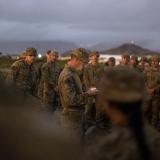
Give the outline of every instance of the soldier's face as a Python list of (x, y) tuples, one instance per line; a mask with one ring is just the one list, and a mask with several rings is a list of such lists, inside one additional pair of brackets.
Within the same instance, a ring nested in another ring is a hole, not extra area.
[(159, 62), (157, 60), (153, 60), (151, 63), (153, 67), (158, 67), (159, 66)]
[(108, 61), (108, 65), (111, 66), (115, 66), (115, 61)]
[(28, 55), (30, 56), (26, 56), (26, 61), (29, 63), (33, 63), (35, 59), (35, 56), (33, 55)]
[(94, 55), (90, 57), (90, 61), (93, 62), (93, 63), (98, 61), (98, 56)]
[(54, 54), (50, 54), (50, 61), (53, 62), (57, 59), (57, 56)]
[(129, 59), (127, 58), (122, 58), (122, 63), (125, 64), (129, 64)]
[(131, 59), (130, 62), (132, 65), (136, 65), (137, 63), (138, 62), (134, 59)]

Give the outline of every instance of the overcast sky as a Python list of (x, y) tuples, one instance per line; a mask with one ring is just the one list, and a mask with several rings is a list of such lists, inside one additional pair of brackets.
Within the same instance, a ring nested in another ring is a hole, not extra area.
[(42, 0), (0, 0), (0, 40), (66, 40), (75, 42), (79, 44), (89, 45), (93, 45), (97, 43), (106, 42), (110, 44), (118, 42), (127, 42), (133, 40), (152, 48), (158, 49), (160, 41), (160, 0)]

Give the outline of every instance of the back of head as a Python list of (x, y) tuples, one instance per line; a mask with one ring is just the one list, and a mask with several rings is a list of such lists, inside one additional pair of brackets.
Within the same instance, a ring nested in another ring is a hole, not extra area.
[(74, 57), (75, 57), (85, 62), (88, 61), (89, 55), (86, 49), (82, 48), (75, 48), (77, 49), (73, 49), (71, 53), (71, 58)]
[[(143, 128), (144, 128), (143, 122), (142, 109), (142, 102), (144, 99), (146, 94), (145, 87), (144, 79), (143, 79), (142, 75), (132, 68), (123, 66), (117, 66), (119, 67), (111, 68), (107, 69), (101, 81), (99, 89), (100, 90), (100, 94), (99, 99), (100, 99), (102, 103), (106, 104), (107, 101), (109, 105), (110, 103), (110, 107), (113, 107), (121, 112), (123, 116), (127, 117), (126, 121), (127, 126), (130, 130), (132, 134), (136, 144), (139, 151), (139, 154), (143, 160), (150, 160), (151, 158), (150, 151), (146, 142), (146, 140)], [(112, 112), (109, 113), (112, 114)]]
[[(40, 102), (36, 99), (32, 97), (28, 97), (28, 98), (24, 100), (20, 93), (13, 91), (9, 91), (5, 87), (0, 85), (0, 131), (1, 129), (0, 136), (1, 146), (3, 146), (0, 151), (1, 159), (6, 160), (4, 159), (11, 160), (45, 160), (43, 159), (52, 160), (75, 160), (79, 151), (79, 148), (77, 149), (78, 144), (75, 139), (67, 135), (68, 133), (57, 126), (54, 122), (52, 118), (50, 119), (44, 112), (40, 112)], [(14, 98), (17, 97), (17, 99)]]
[(118, 67), (111, 68), (107, 68), (99, 86), (100, 94), (101, 99), (109, 100), (119, 102), (132, 102), (136, 101), (141, 100), (145, 97), (145, 89), (144, 80), (140, 73), (129, 67), (121, 66), (116, 66)]

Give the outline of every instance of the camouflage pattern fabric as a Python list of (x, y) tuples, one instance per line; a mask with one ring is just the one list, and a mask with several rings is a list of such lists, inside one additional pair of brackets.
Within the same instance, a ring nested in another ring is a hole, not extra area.
[(61, 68), (57, 62), (46, 62), (42, 67), (42, 72), (41, 83), (43, 84), (41, 84), (43, 88), (43, 96), (42, 100), (44, 104), (52, 110), (55, 110), (57, 106), (57, 103), (56, 102), (58, 98), (58, 94), (57, 90), (58, 84), (58, 80), (61, 70)]
[(35, 87), (37, 79), (37, 75), (34, 67), (32, 66), (34, 65), (29, 65), (26, 61), (22, 60), (17, 60), (19, 61), (14, 62), (11, 67), (11, 71), (9, 76), (12, 80), (10, 80), (10, 82), (12, 81), (13, 85), (18, 89), (20, 90), (25, 94), (30, 94), (34, 95), (35, 93)]
[(43, 86), (41, 78), (42, 80), (42, 69), (41, 71), (42, 65), (45, 63), (42, 61), (38, 62), (35, 62), (34, 65), (37, 75), (36, 90), (36, 94), (39, 99), (42, 100), (43, 94)]
[(81, 123), (84, 106), (86, 97), (84, 93), (83, 94), (82, 85), (80, 79), (75, 69), (72, 68), (66, 65), (62, 72), (61, 72), (58, 83), (60, 98), (62, 105), (63, 109), (62, 118), (62, 124), (63, 126), (68, 128), (73, 131), (75, 131), (75, 129), (80, 131), (81, 127)]
[[(98, 63), (99, 64), (95, 65), (90, 64), (86, 65), (86, 66), (84, 70), (83, 82), (84, 82), (86, 90), (87, 90), (92, 87), (97, 87), (97, 83), (98, 84), (101, 77), (104, 71), (104, 67), (103, 65)], [(96, 105), (96, 97), (89, 97), (87, 101), (87, 103), (85, 109), (86, 120), (91, 122), (95, 120), (96, 117), (100, 116), (100, 112), (97, 110)]]
[[(99, 139), (99, 142), (92, 146), (90, 149), (86, 150), (87, 156), (86, 155), (86, 160), (111, 160), (141, 160), (138, 147), (132, 134), (132, 133), (128, 127), (123, 127), (119, 128), (114, 128), (110, 135), (105, 135)], [(144, 129), (145, 134), (146, 136), (146, 140), (151, 152), (152, 156), (153, 156), (152, 159), (157, 160), (159, 160), (160, 154), (159, 152), (160, 148), (160, 136), (158, 132), (157, 132), (152, 128), (146, 125)]]
[(96, 87), (98, 82), (100, 79), (104, 71), (104, 66), (101, 64), (94, 65), (90, 64), (86, 65), (86, 66), (84, 70), (84, 75), (83, 79), (84, 77), (84, 82), (87, 89), (89, 89), (91, 87)]
[(146, 77), (146, 83), (147, 89), (149, 93), (150, 99), (150, 107), (148, 112), (150, 113), (149, 118), (148, 116), (149, 120), (153, 126), (157, 127), (158, 124), (160, 120), (159, 118), (160, 106), (159, 108), (160, 104), (160, 70), (158, 67), (157, 70), (150, 68), (150, 69), (145, 71)]

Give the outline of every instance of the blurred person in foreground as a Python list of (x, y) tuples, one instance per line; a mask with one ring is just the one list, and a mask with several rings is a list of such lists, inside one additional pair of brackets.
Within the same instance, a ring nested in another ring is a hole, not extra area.
[(137, 160), (160, 160), (160, 136), (158, 132), (146, 124), (145, 124), (142, 113), (142, 105), (144, 100), (146, 96), (144, 80), (142, 76), (136, 71), (132, 68), (121, 66), (116, 67), (107, 69), (100, 83), (99, 89), (100, 91), (99, 99), (102, 104), (102, 108), (105, 114), (111, 119), (113, 126), (112, 131), (110, 135), (105, 135), (98, 140), (100, 141), (92, 147), (86, 151), (87, 155), (87, 160), (91, 159), (94, 160)]
[(78, 159), (81, 153), (81, 149), (79, 147), (79, 142), (75, 139), (73, 137), (69, 137), (67, 131), (63, 130), (56, 125), (51, 118), (47, 116), (44, 112), (39, 112), (39, 103), (36, 99), (31, 96), (24, 100), (22, 95), (18, 93), (13, 92), (7, 89), (0, 83), (0, 131), (1, 129), (0, 136), (0, 141), (1, 145), (0, 154), (0, 159), (3, 160), (73, 160)]

